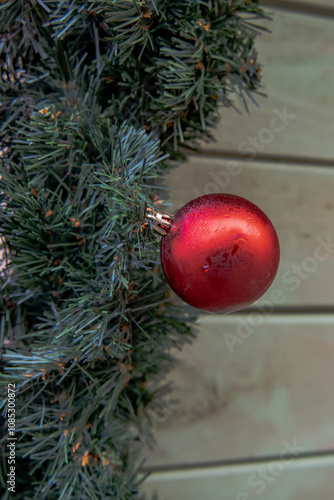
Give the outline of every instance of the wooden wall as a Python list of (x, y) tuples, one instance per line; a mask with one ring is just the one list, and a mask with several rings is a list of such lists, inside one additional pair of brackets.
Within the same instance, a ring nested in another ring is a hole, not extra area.
[[(175, 385), (168, 406), (156, 412), (156, 446), (145, 453), (147, 459), (144, 469), (152, 472), (142, 487), (150, 500), (156, 491), (160, 500), (245, 500), (259, 498), (270, 500), (332, 500), (334, 483), (334, 279), (334, 178), (334, 0), (299, 0), (293, 1), (276, 0), (263, 2), (274, 19), (269, 25), (272, 32), (260, 36), (257, 45), (268, 97), (258, 99), (259, 109), (250, 103), (249, 113), (238, 114), (233, 110), (221, 110), (222, 119), (215, 133), (216, 143), (202, 144), (202, 152), (170, 173), (168, 183), (171, 188), (172, 212), (198, 195), (224, 191), (240, 195), (254, 202), (270, 217), (277, 230), (281, 247), (280, 269), (271, 288), (256, 304), (243, 312), (225, 316), (201, 314), (196, 327), (198, 335), (194, 343), (176, 354), (177, 364), (168, 378)], [(279, 126), (273, 118), (284, 114)], [(255, 147), (251, 161), (249, 147)], [(238, 174), (230, 168), (239, 165)]]

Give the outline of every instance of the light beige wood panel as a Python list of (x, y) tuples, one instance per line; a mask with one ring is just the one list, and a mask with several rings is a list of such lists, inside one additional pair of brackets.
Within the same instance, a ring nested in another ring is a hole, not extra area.
[(153, 474), (145, 481), (143, 489), (147, 495), (147, 500), (151, 499), (154, 492), (159, 493), (159, 500), (247, 500), (264, 498), (266, 500), (314, 500), (318, 498), (322, 500), (333, 500), (333, 478), (334, 462), (333, 458), (322, 459), (295, 460), (290, 463), (278, 460), (269, 463), (251, 464), (245, 466), (195, 470), (161, 474)]
[[(330, 246), (334, 240), (334, 197), (334, 169), (322, 167), (302, 167), (285, 164), (231, 161), (199, 156), (193, 156), (185, 163), (172, 170), (168, 176), (166, 185), (170, 187), (170, 202), (174, 205), (167, 209), (173, 212), (192, 199), (213, 192), (228, 192), (247, 198), (261, 208), (273, 222), (279, 237), (281, 250), (281, 260), (278, 273), (271, 287), (256, 304), (260, 304), (272, 300), (278, 305), (332, 305), (334, 301), (334, 249)], [(278, 296), (273, 290), (280, 290)]]
[[(305, 4), (306, 6), (311, 5), (317, 8), (317, 6), (320, 10), (322, 6), (331, 7), (334, 9), (334, 0), (315, 0), (317, 1), (311, 0), (295, 0), (291, 1), (287, 0), (275, 0), (277, 1), (273, 3), (284, 5), (283, 6), (296, 4), (300, 6), (301, 9)], [(269, 4), (273, 2), (269, 1), (264, 1), (261, 3), (265, 4)]]
[(307, 324), (275, 324), (275, 316), (256, 315), (245, 318), (234, 314), (222, 317), (215, 315), (203, 316), (200, 323), (198, 337), (192, 345), (184, 347), (181, 353), (174, 353), (178, 364), (169, 375), (167, 381), (173, 383), (173, 390), (161, 419), (158, 411), (155, 427), (156, 444), (153, 450), (146, 450), (147, 466), (174, 464), (192, 464), (213, 461), (266, 456), (280, 453), (287, 443), (296, 445), (306, 452), (315, 450), (334, 449), (334, 399), (333, 394), (334, 364), (334, 317), (330, 324), (320, 324), (317, 318), (309, 319)]
[(274, 21), (264, 23), (273, 32), (261, 34), (255, 43), (259, 54), (259, 60), (263, 66), (263, 81), (268, 98), (258, 97), (259, 109), (250, 102), (248, 115), (236, 100), (235, 101), (242, 114), (238, 115), (233, 109), (222, 109), (220, 122), (214, 133), (217, 143), (201, 144), (203, 148), (217, 150), (239, 150), (248, 157), (259, 153), (316, 157), (330, 159), (334, 157), (334, 100), (333, 96), (334, 80), (334, 20), (271, 9), (274, 14)]

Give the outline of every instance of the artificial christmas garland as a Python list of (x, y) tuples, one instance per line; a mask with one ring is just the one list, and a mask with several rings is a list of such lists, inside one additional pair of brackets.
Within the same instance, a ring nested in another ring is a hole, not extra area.
[(0, 6), (1, 221), (2, 262), (0, 294), (3, 407), (1, 485), (15, 499), (122, 499), (141, 498), (138, 472), (143, 441), (142, 420), (149, 421), (151, 404), (165, 393), (163, 378), (171, 365), (171, 349), (191, 340), (193, 316), (173, 300), (159, 262), (159, 240), (150, 228), (147, 210), (154, 215), (165, 203), (163, 176), (174, 160), (185, 160), (185, 150), (196, 150), (199, 139), (212, 140), (210, 130), (218, 121), (218, 104), (231, 107), (235, 94), (244, 106), (260, 86), (260, 69), (253, 41), (259, 29), (254, 20), (266, 17), (256, 1), (242, 0), (179, 1), (127, 0), (80, 1), (2, 0)]

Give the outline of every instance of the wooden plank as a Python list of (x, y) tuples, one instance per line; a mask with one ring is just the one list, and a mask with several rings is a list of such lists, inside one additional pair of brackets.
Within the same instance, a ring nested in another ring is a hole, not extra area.
[(334, 290), (332, 277), (334, 273), (334, 250), (320, 250), (322, 262), (317, 257), (319, 242), (334, 241), (333, 214), (334, 170), (322, 167), (302, 167), (290, 165), (254, 162), (239, 162), (206, 157), (192, 156), (188, 161), (169, 173), (166, 184), (170, 187), (170, 202), (174, 205), (167, 209), (173, 212), (192, 199), (211, 192), (228, 192), (247, 198), (261, 208), (273, 222), (279, 237), (281, 250), (281, 260), (279, 270), (274, 282), (258, 304), (270, 300), (274, 289), (280, 289), (283, 295), (281, 304), (286, 306), (295, 305), (332, 305), (334, 301)]
[(263, 0), (262, 3), (264, 5), (281, 5), (284, 7), (288, 6), (289, 7), (293, 6), (296, 4), (302, 10), (304, 6), (307, 9), (308, 6), (311, 5), (313, 6), (315, 10), (321, 11), (322, 7), (330, 7), (334, 9), (334, 0), (319, 0), (315, 2), (314, 0)]
[(333, 474), (334, 462), (333, 458), (322, 459), (294, 460), (290, 462), (283, 462), (279, 460), (267, 463), (239, 466), (176, 472), (172, 473), (152, 474), (144, 484), (143, 490), (147, 495), (147, 500), (151, 499), (154, 492), (159, 493), (159, 500), (215, 500), (219, 499), (226, 500), (249, 500), (257, 498), (264, 498), (268, 500), (313, 500), (317, 498), (324, 500), (333, 500)]
[[(263, 66), (263, 81), (268, 98), (258, 98), (259, 109), (250, 102), (248, 115), (236, 100), (235, 101), (242, 114), (238, 115), (234, 109), (221, 109), (221, 118), (214, 135), (217, 142), (201, 143), (201, 148), (213, 150), (239, 150), (247, 157), (261, 153), (326, 158), (334, 158), (334, 123), (333, 119), (334, 109), (333, 89), (334, 85), (333, 47), (334, 39), (334, 20), (271, 9), (274, 14), (274, 21), (263, 23), (273, 31), (258, 37), (256, 44), (259, 54), (259, 60)], [(284, 114), (283, 120), (278, 118)]]
[(264, 315), (249, 316), (235, 321), (237, 314), (223, 316), (211, 315), (209, 321), (203, 316), (198, 328), (198, 336), (192, 345), (184, 347), (181, 353), (174, 353), (178, 364), (166, 379), (174, 386), (163, 415), (159, 414), (154, 422), (156, 442), (154, 449), (146, 449), (147, 467), (153, 466), (177, 464), (187, 465), (214, 461), (265, 456), (279, 454), (286, 443), (296, 443), (306, 452), (317, 450), (334, 449), (334, 403), (332, 381), (334, 358), (334, 346), (333, 325), (296, 324), (276, 325), (267, 323)]

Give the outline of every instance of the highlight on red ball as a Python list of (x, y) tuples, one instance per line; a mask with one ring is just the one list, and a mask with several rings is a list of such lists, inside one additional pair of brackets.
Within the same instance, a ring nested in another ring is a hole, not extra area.
[(172, 224), (167, 233), (162, 239), (160, 252), (162, 269), (168, 283), (175, 293), (186, 303), (196, 308), (217, 313), (228, 313), (245, 308), (261, 297), (268, 289), (274, 280), (279, 266), (280, 252), (278, 236), (271, 222), (261, 209), (251, 202), (237, 195), (222, 193), (203, 195), (191, 201), (175, 213)]

